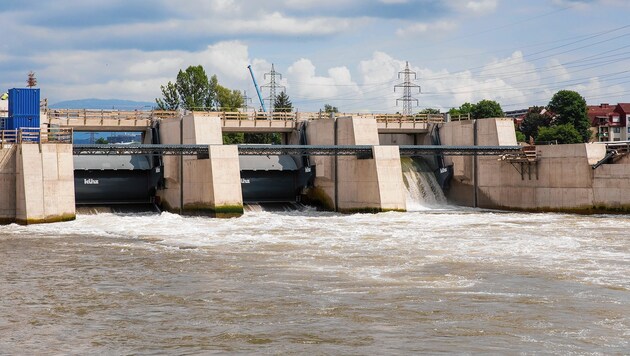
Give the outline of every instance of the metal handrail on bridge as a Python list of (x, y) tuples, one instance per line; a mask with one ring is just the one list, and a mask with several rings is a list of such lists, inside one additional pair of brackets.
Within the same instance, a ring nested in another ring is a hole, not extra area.
[(56, 143), (66, 143), (73, 144), (73, 128), (59, 128), (44, 130), (37, 128), (20, 128), (22, 129), (8, 130), (0, 130), (0, 148), (4, 148), (5, 145), (20, 144), (26, 143), (27, 144)]
[[(209, 151), (209, 145), (175, 145), (153, 144), (74, 144), (73, 149), (74, 155), (201, 155), (207, 155)], [(337, 146), (293, 145), (252, 145), (245, 144), (237, 146), (240, 155), (300, 155), (323, 156), (348, 155), (361, 156), (372, 155), (373, 146), (369, 145)], [(449, 155), (499, 155), (520, 150), (521, 146), (448, 146), (426, 145), (410, 145), (408, 146), (399, 146), (400, 156), (415, 156), (440, 154)]]

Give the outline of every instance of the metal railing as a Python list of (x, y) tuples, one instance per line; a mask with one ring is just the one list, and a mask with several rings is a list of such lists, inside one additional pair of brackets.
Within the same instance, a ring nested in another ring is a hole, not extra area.
[[(176, 118), (191, 112), (177, 111), (139, 111), (101, 110), (79, 109), (48, 109), (48, 120), (56, 125), (67, 126), (135, 126), (149, 127), (153, 121), (168, 118)], [(232, 111), (191, 111), (196, 115), (208, 117), (218, 117), (224, 126), (228, 123), (233, 126), (232, 122), (239, 122), (238, 126), (241, 126), (241, 122), (253, 122), (253, 126), (271, 126), (275, 127), (279, 124), (285, 127), (295, 127), (297, 122), (331, 118), (331, 114), (323, 112), (292, 112)], [(444, 123), (445, 117), (441, 114), (417, 114), (413, 115), (389, 114), (343, 113), (334, 113), (336, 117), (356, 116), (375, 119), (380, 127), (391, 128), (421, 128), (431, 123)]]
[(72, 119), (95, 120), (93, 119), (108, 120), (112, 119), (117, 120), (149, 120), (155, 118), (162, 118), (177, 117), (180, 113), (176, 111), (167, 111), (155, 110), (147, 111), (135, 110), (131, 111), (113, 110), (78, 109), (48, 109), (48, 115), (50, 119)]
[(20, 128), (22, 129), (8, 130), (0, 130), (0, 148), (3, 148), (7, 145), (28, 143), (26, 144), (58, 143), (64, 143), (73, 144), (73, 128), (52, 128), (44, 130), (37, 128)]

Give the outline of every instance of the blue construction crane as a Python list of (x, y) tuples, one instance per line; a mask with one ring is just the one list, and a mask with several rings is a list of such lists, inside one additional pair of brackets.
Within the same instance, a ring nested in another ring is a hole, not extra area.
[(250, 64), (249, 66), (248, 64), (248, 68), (250, 72), (259, 100), (260, 101), (263, 112), (266, 112), (266, 110), (264, 102), (256, 80), (252, 69)]

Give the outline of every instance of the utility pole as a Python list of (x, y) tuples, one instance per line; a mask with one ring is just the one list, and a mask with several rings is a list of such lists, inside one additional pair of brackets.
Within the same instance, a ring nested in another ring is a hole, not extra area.
[(408, 116), (412, 115), (412, 108), (414, 101), (418, 107), (418, 99), (412, 98), (412, 90), (417, 89), (419, 94), (421, 91), (421, 87), (413, 83), (411, 77), (413, 74), (413, 80), (417, 79), (416, 73), (409, 69), (409, 64), (410, 63), (406, 62), (406, 66), (404, 70), (398, 73), (398, 79), (401, 79), (402, 75), (404, 82), (394, 86), (394, 92), (396, 92), (396, 88), (403, 88), (403, 97), (396, 99), (396, 104), (397, 106), (399, 101), (403, 101), (403, 115)]
[(269, 112), (274, 112), (275, 110), (274, 104), (276, 97), (276, 93), (278, 89), (282, 89), (280, 91), (286, 90), (286, 87), (280, 85), (277, 81), (282, 79), (281, 73), (275, 71), (274, 65), (272, 62), (271, 71), (264, 74), (264, 79), (268, 79), (266, 78), (269, 77), (269, 82), (261, 87), (265, 89), (268, 88), (269, 90), (269, 96), (265, 100), (269, 100)]

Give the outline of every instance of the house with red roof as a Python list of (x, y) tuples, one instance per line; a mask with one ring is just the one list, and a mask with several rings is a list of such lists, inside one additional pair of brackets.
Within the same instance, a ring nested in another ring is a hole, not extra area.
[(602, 142), (615, 141), (625, 141), (630, 140), (630, 126), (627, 125), (630, 121), (630, 103), (618, 103), (615, 107), (606, 103), (599, 104), (601, 105), (588, 106), (587, 114), (593, 128), (596, 128), (596, 141)]

